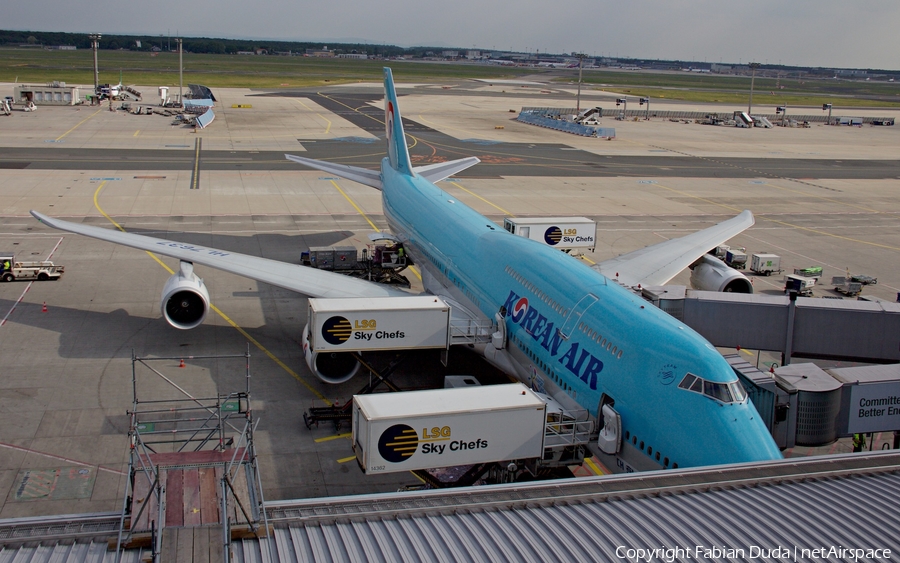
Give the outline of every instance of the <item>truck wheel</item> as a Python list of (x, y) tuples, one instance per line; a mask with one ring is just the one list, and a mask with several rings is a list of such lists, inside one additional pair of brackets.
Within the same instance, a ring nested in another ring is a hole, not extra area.
[(49, 278), (50, 277), (46, 274), (48, 273), (41, 272), (38, 276), (37, 279), (40, 281), (47, 281)]
[(15, 279), (12, 273), (5, 273), (2, 277), (2, 281), (7, 282), (11, 282)]

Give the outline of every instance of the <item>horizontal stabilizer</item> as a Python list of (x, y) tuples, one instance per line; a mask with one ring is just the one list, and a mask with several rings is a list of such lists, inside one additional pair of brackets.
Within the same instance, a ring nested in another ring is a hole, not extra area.
[(663, 285), (706, 253), (750, 227), (756, 222), (750, 210), (745, 210), (737, 216), (710, 227), (679, 238), (672, 239), (634, 251), (592, 266), (596, 270), (608, 278), (617, 278), (619, 282), (631, 288), (639, 284), (646, 286)]
[(438, 163), (414, 168), (414, 172), (428, 180), (429, 182), (434, 183), (441, 181), (481, 162), (477, 157), (469, 157), (463, 159), (447, 162)]
[(381, 190), (382, 186), (381, 173), (378, 171), (362, 168), (316, 160), (285, 154), (287, 159), (305, 166), (323, 171), (365, 185)]

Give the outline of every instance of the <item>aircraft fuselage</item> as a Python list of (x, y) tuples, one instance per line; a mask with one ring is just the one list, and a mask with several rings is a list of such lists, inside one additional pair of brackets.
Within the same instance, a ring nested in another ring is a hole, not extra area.
[(681, 467), (775, 459), (782, 457), (750, 400), (723, 402), (678, 386), (689, 372), (713, 385), (735, 383), (736, 375), (718, 352), (696, 332), (596, 271), (560, 251), (511, 234), (428, 181), (396, 172), (386, 162), (382, 165), (384, 210), (388, 223), (424, 272), (444, 285), (455, 298), (490, 320), (503, 306), (511, 356), (516, 362), (514, 376), (535, 388), (558, 396), (561, 392), (596, 417), (602, 396), (613, 400), (622, 420), (623, 437), (662, 467)]

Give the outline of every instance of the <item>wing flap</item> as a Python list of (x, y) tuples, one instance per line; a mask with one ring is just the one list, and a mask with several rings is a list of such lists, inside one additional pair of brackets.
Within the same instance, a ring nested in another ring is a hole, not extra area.
[(169, 240), (74, 223), (52, 218), (32, 210), (31, 214), (40, 221), (50, 227), (175, 258), (184, 261), (219, 269), (312, 297), (371, 297), (408, 296), (408, 293), (371, 282), (347, 277), (343, 275), (295, 264)]
[(616, 278), (626, 286), (647, 285), (663, 285), (710, 250), (725, 242), (753, 225), (755, 220), (750, 210), (745, 210), (737, 216), (700, 231), (643, 248), (597, 264), (592, 267), (608, 278)]

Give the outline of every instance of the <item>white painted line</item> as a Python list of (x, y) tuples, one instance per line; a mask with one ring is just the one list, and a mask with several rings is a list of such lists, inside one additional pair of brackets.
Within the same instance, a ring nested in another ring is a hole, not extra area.
[(23, 299), (25, 295), (30, 289), (34, 282), (29, 282), (20, 296), (0, 322), (0, 327), (4, 326), (8, 318), (16, 308)]

